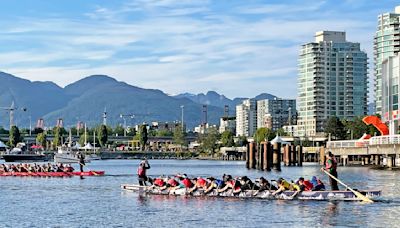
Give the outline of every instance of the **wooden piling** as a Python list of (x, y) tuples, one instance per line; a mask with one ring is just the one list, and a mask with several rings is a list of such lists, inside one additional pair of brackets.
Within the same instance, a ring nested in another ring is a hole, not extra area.
[(265, 142), (264, 145), (264, 166), (263, 170), (266, 171), (271, 171), (272, 163), (272, 150), (270, 142)]
[(302, 166), (303, 160), (303, 147), (301, 146), (297, 146), (297, 151), (296, 149), (297, 155), (297, 164), (298, 166)]
[(324, 165), (325, 163), (325, 147), (321, 147), (320, 152), (320, 165)]
[(252, 142), (248, 144), (250, 145), (249, 153), (249, 168), (251, 169), (255, 169), (256, 164), (255, 149), (255, 144), (256, 143)]
[(295, 145), (291, 145), (290, 161), (292, 166), (295, 166), (296, 165), (295, 160), (296, 147)]
[(259, 170), (263, 170), (263, 156), (264, 158), (263, 154), (264, 152), (262, 142), (258, 145), (257, 144), (258, 158), (258, 168)]
[(273, 168), (276, 170), (281, 171), (281, 144), (279, 143), (274, 143), (273, 146)]
[(283, 158), (284, 166), (290, 166), (291, 164), (290, 156), (291, 150), (291, 149), (290, 145), (285, 145), (284, 150)]
[(250, 156), (249, 153), (250, 155), (250, 144), (247, 144), (246, 156), (245, 154), (246, 158), (246, 168), (249, 169), (250, 167), (250, 163), (249, 165), (250, 162), (250, 158), (249, 160)]

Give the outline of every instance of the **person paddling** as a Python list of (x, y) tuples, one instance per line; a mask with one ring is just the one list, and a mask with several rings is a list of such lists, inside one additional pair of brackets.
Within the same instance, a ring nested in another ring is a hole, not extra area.
[(78, 151), (77, 156), (79, 160), (80, 172), (83, 172), (83, 168), (85, 165), (85, 156), (83, 152), (79, 152)]
[(149, 181), (149, 179), (146, 174), (146, 170), (151, 168), (146, 158), (140, 162), (139, 166), (137, 171), (139, 184), (140, 186), (144, 186), (146, 185), (146, 181)]
[[(326, 153), (326, 157), (325, 168), (321, 168), (321, 170), (325, 170), (326, 171), (330, 174), (336, 178), (338, 177), (337, 168), (337, 163), (332, 152), (329, 151), (327, 155)], [(331, 188), (333, 191), (337, 191), (339, 190), (337, 181), (334, 178), (330, 177), (329, 177)]]

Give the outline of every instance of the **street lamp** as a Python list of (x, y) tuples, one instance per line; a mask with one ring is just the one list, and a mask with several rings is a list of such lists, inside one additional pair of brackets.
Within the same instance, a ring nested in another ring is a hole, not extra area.
[(126, 127), (127, 129), (126, 122), (126, 118), (130, 118), (132, 119), (136, 116), (132, 114), (120, 114), (120, 119), (121, 117), (124, 121), (124, 137), (126, 137), (127, 130)]
[(32, 127), (31, 116), (29, 116), (29, 136), (33, 135), (32, 134)]
[(182, 132), (185, 132), (184, 125), (184, 105), (179, 106), (181, 107), (181, 122)]

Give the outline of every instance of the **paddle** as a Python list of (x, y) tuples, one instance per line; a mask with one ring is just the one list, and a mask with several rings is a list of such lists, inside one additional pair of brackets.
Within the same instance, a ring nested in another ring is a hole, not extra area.
[(337, 178), (325, 170), (323, 168), (322, 171), (330, 177), (332, 178), (345, 187), (355, 194), (355, 195), (363, 201), (366, 202), (372, 203), (375, 201), (373, 201), (359, 192), (351, 188), (345, 184)]

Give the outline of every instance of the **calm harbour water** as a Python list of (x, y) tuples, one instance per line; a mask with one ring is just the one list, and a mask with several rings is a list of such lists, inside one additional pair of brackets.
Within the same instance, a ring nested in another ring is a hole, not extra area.
[[(374, 170), (358, 167), (339, 167), (339, 177), (346, 183), (355, 188), (362, 189), (381, 189), (383, 196), (381, 201), (371, 204), (365, 204), (357, 202), (342, 202), (312, 201), (249, 200), (214, 198), (192, 198), (168, 196), (140, 196), (136, 193), (121, 190), (120, 185), (124, 183), (137, 183), (135, 174), (139, 160), (110, 160), (90, 162), (86, 168), (94, 170), (106, 170), (106, 177), (88, 177), (82, 180), (78, 177), (66, 178), (2, 177), (0, 177), (0, 227), (196, 227), (330, 227), (334, 226), (351, 227), (398, 227), (396, 220), (400, 217), (400, 172)], [(282, 172), (264, 172), (246, 169), (243, 162), (206, 161), (188, 160), (150, 160), (151, 168), (148, 174), (153, 175), (184, 173), (197, 176), (221, 176), (224, 172), (236, 176), (246, 175), (253, 178), (263, 176), (269, 179), (276, 179), (281, 176), (290, 180), (302, 176), (309, 178), (316, 174), (328, 183), (327, 179), (319, 170), (319, 166), (306, 164), (302, 167), (282, 167)]]

